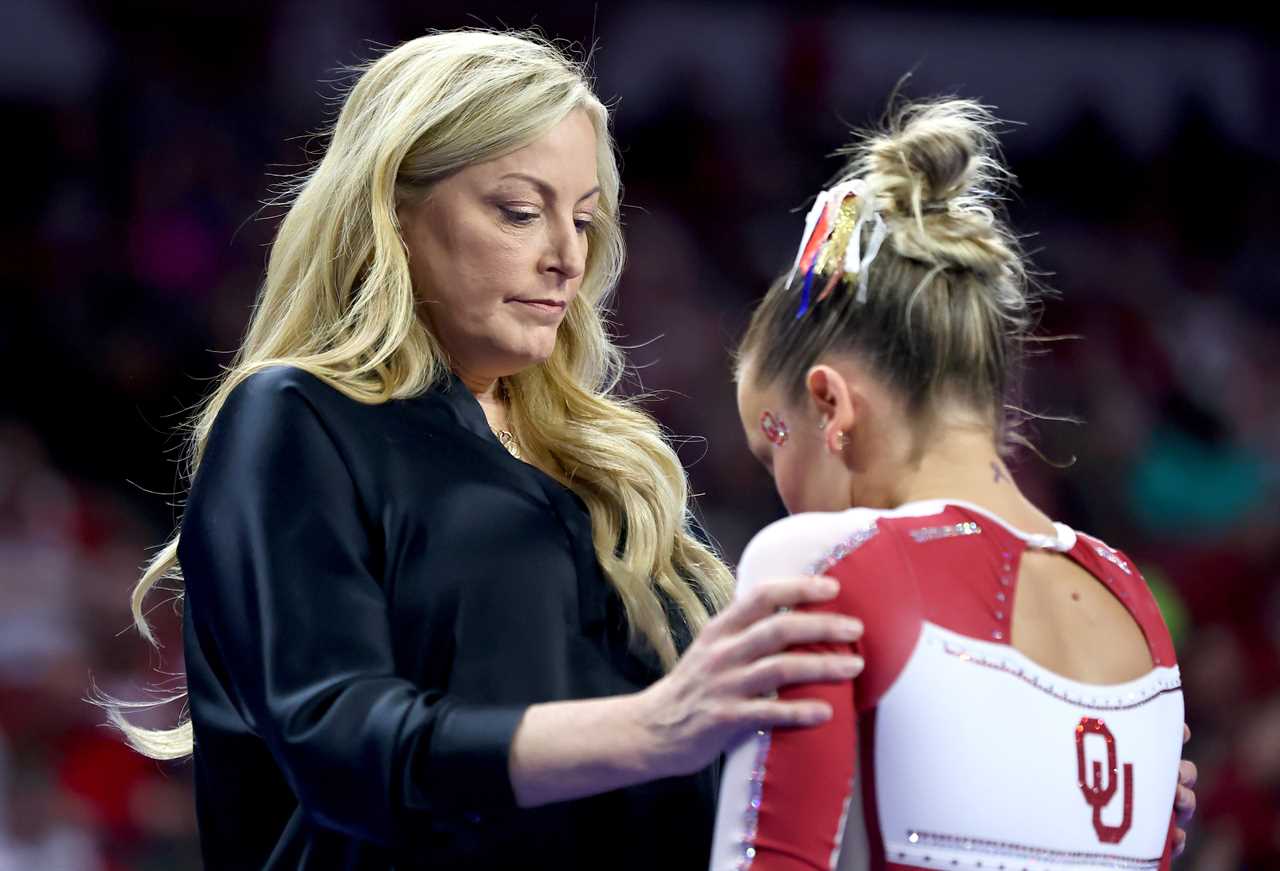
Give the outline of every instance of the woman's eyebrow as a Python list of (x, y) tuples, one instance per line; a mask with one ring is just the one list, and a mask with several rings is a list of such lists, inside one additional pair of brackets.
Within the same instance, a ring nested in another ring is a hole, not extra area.
[[(499, 179), (516, 178), (526, 181), (535, 186), (546, 199), (553, 200), (557, 199), (555, 189), (544, 180), (525, 172), (513, 171), (503, 175)], [(580, 202), (600, 192), (602, 188), (598, 185), (578, 198), (576, 202)]]

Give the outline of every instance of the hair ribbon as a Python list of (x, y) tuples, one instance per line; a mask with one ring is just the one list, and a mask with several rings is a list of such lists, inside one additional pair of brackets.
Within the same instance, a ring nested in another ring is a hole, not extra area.
[[(849, 179), (819, 193), (806, 218), (805, 231), (786, 284), (789, 289), (799, 274), (804, 273), (800, 304), (796, 317), (802, 317), (809, 309), (811, 288), (816, 268), (822, 258), (823, 248), (827, 245), (836, 229), (840, 212), (849, 197), (862, 199), (839, 268), (817, 299), (822, 300), (843, 275), (856, 274), (858, 278), (857, 300), (860, 304), (866, 301), (868, 290), (867, 278), (868, 268), (878, 253), (888, 233), (886, 224), (868, 193), (868, 185), (864, 179)], [(865, 253), (861, 252), (861, 235), (867, 221), (873, 222)]]

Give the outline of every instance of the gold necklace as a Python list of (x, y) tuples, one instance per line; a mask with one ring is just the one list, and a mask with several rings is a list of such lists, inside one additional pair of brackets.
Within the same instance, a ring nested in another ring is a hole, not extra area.
[(519, 446), (511, 432), (507, 430), (500, 430), (491, 428), (504, 448), (515, 458), (521, 459), (521, 452)]
[[(504, 448), (514, 457), (520, 460), (521, 454), (519, 445), (512, 433), (508, 430), (491, 427), (490, 428)], [(497, 395), (504, 406), (509, 406), (509, 395), (505, 379), (499, 379), (497, 385)]]

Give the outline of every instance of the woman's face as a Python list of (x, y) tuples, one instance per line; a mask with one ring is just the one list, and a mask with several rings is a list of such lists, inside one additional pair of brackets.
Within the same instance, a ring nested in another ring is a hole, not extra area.
[(777, 384), (763, 388), (756, 384), (751, 365), (748, 361), (740, 370), (737, 397), (740, 420), (750, 451), (765, 467), (773, 478), (778, 493), (789, 513), (812, 511), (840, 511), (851, 507), (849, 473), (841, 461), (829, 448), (829, 435), (816, 408), (803, 401), (791, 403)]
[(432, 186), (427, 195), (398, 207), (403, 238), (408, 250), (411, 276), (424, 319), (449, 356), (452, 369), (465, 378), (488, 380), (511, 374), (548, 358), (554, 349), (557, 330), (581, 284), (587, 255), (587, 229), (594, 216), (598, 198), (596, 132), (586, 110), (575, 110), (541, 138), (500, 158), (466, 167)]

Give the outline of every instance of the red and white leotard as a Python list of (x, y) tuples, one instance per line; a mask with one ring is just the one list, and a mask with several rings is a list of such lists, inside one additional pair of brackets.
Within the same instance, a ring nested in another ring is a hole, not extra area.
[[(818, 727), (755, 732), (731, 751), (725, 767), (712, 854), (713, 871), (810, 869), (956, 869), (960, 871), (1155, 871), (1169, 868), (1173, 809), (1184, 716), (1180, 679), (1171, 640), (1152, 595), (1130, 559), (1097, 540), (1056, 523), (1057, 536), (1027, 535), (975, 506), (951, 500), (912, 503), (896, 510), (801, 514), (779, 521), (758, 534), (745, 551), (739, 571), (739, 596), (762, 579), (808, 573), (834, 576), (842, 587), (837, 599), (819, 608), (858, 616), (867, 628), (854, 648), (865, 657), (866, 670), (852, 682), (787, 687), (781, 698), (823, 698), (833, 706), (834, 718)], [(1021, 556), (1028, 547), (1062, 551), (1107, 587), (1128, 610), (1146, 637), (1154, 668), (1133, 682), (1103, 686), (1072, 681), (1030, 660), (1008, 643)], [(849, 645), (805, 645), (806, 650), (848, 651)]]

